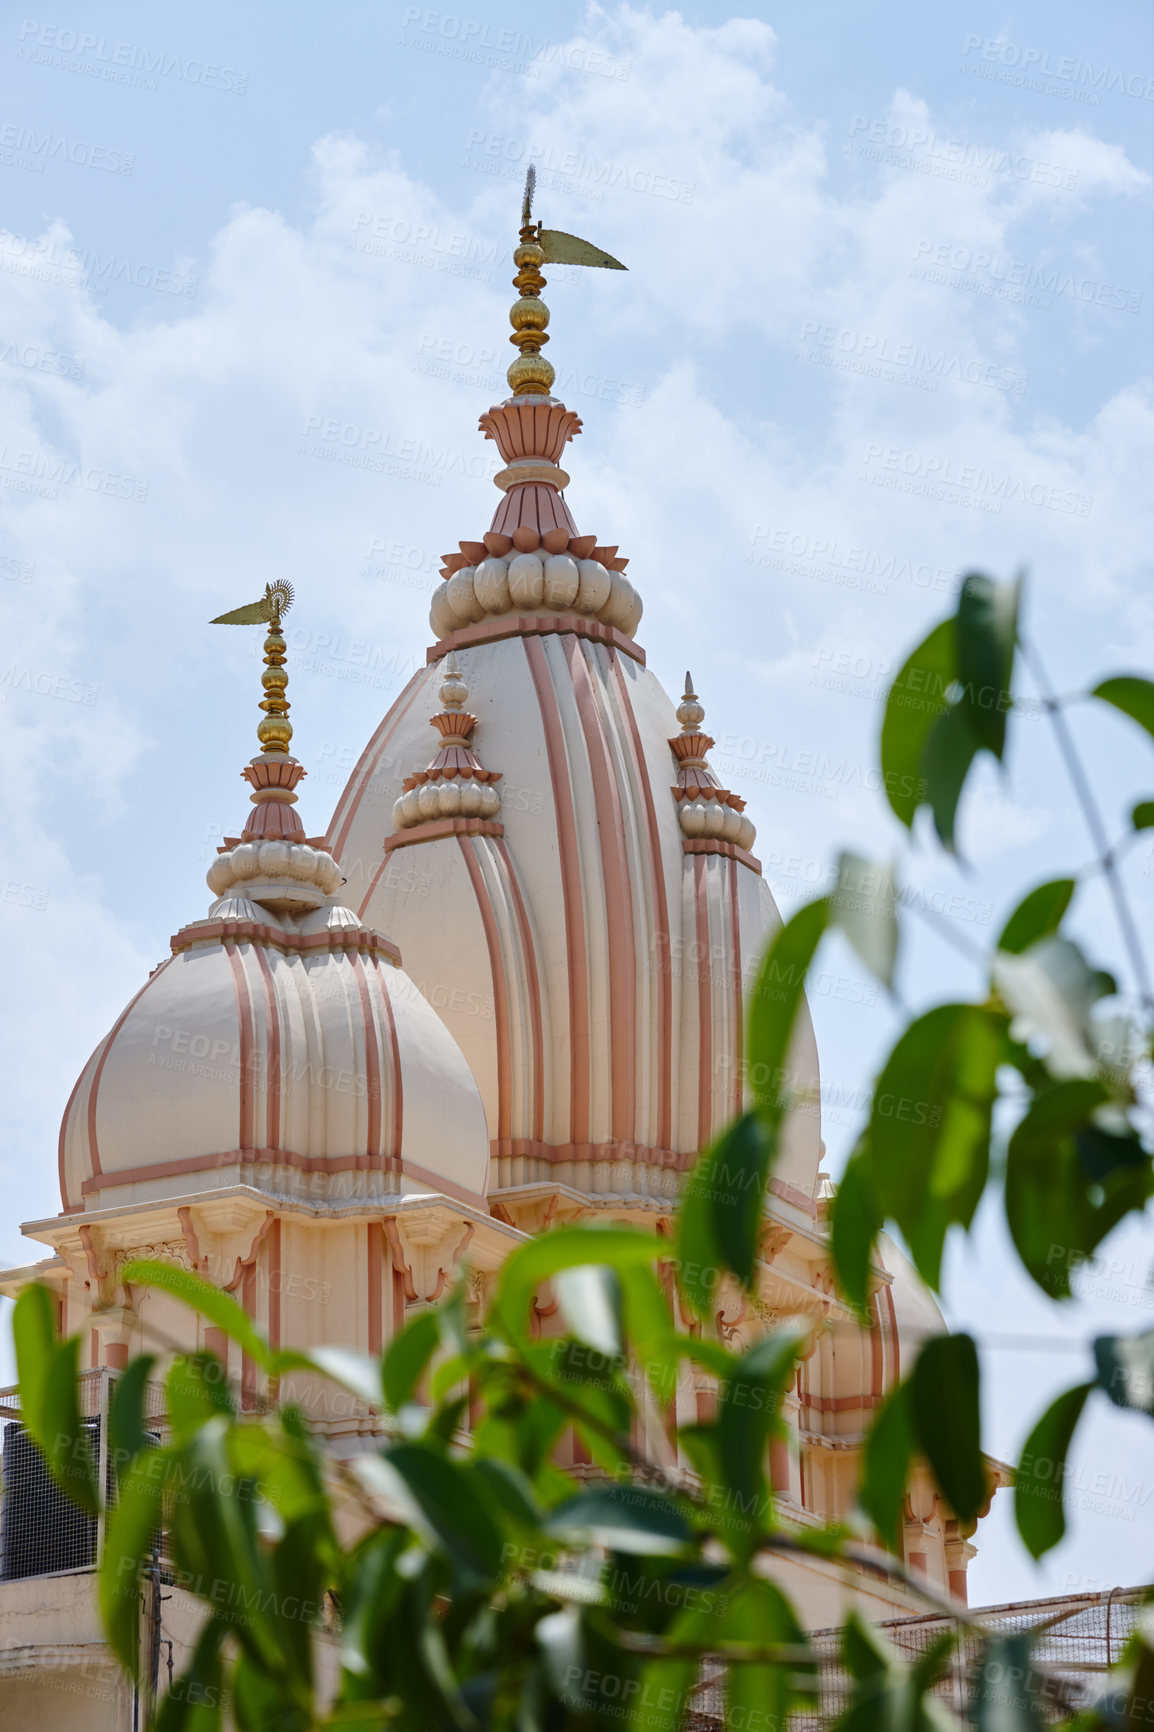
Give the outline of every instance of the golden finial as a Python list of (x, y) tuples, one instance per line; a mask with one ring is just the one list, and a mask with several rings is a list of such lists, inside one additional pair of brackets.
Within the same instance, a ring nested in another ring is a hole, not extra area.
[(697, 731), (704, 719), (705, 711), (693, 689), (691, 674), (687, 670), (683, 697), (676, 712), (677, 718), (681, 723), (683, 734), (691, 734)]
[(585, 241), (561, 231), (547, 230), (532, 219), (532, 204), (536, 183), (536, 169), (530, 164), (526, 175), (519, 242), (513, 256), (519, 271), (513, 280), (520, 297), (509, 310), (513, 333), (509, 340), (520, 351), (506, 374), (514, 397), (532, 395), (549, 396), (555, 377), (554, 367), (540, 352), (548, 338), (549, 309), (539, 295), (547, 283), (539, 268), (544, 263), (561, 263), (626, 270), (618, 260)]
[(257, 601), (218, 617), (209, 623), (222, 624), (268, 624), (268, 631), (264, 645), (265, 670), (261, 678), (266, 695), (259, 706), (266, 714), (256, 730), (264, 753), (287, 755), (293, 731), (288, 715), (290, 703), (287, 697), (286, 647), (280, 621), (292, 605), (294, 592), (291, 584), (283, 580), (267, 585), (264, 596)]

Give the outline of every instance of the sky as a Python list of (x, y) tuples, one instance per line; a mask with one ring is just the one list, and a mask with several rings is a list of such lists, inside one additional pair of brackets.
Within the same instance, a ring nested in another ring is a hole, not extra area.
[[(566, 459), (577, 520), (621, 547), (646, 607), (638, 637), (668, 690), (691, 667), (722, 778), (748, 801), (767, 881), (785, 914), (823, 887), (838, 848), (894, 859), (910, 900), (898, 980), (912, 1008), (981, 990), (966, 945), (990, 943), (1023, 889), (1092, 859), (1086, 827), (1026, 677), (1004, 773), (982, 765), (960, 813), (964, 869), (895, 823), (878, 788), (876, 742), (886, 687), (908, 650), (947, 609), (960, 571), (1027, 572), (1024, 633), (1062, 693), (1154, 662), (1150, 476), (1154, 15), (1140, 3), (856, 7), (822, 0), (749, 8), (488, 4), (150, 7), (95, 1), (5, 12), (0, 25), (0, 608), (2, 1054), (6, 1133), (0, 1153), (0, 1260), (32, 1260), (18, 1223), (57, 1212), (57, 1125), (76, 1074), (181, 925), (206, 911), (205, 869), (246, 808), (238, 770), (254, 749), (259, 645), (205, 623), (283, 577), (298, 588), (287, 634), (305, 830), (318, 834), (372, 729), (424, 655), (438, 555), (487, 527), (496, 495), (476, 416), (504, 393), (512, 249), (525, 167), (539, 166), (538, 214), (624, 259), (630, 274), (549, 270), (556, 389), (585, 422)], [(985, 1447), (1011, 1461), (1044, 1404), (1088, 1373), (1091, 1336), (1152, 1325), (1154, 1234), (1135, 1223), (1113, 1235), (1074, 1307), (1051, 1304), (1018, 1271), (996, 1210), (947, 1259), (946, 1315), (983, 1340)], [(985, 1604), (1149, 1579), (1154, 1497), (1150, 1423), (1098, 1401), (1086, 1411), (1073, 1464), (1068, 1539), (1038, 1568), (1021, 1551), (1005, 1493), (981, 1529), (970, 1592)], [(899, 1027), (882, 994), (836, 937), (823, 953), (811, 996), (822, 1061), (828, 1166), (841, 1170), (861, 1099)], [(1125, 721), (1080, 704), (1070, 714), (1112, 834), (1151, 785), (1150, 741)], [(1130, 985), (1109, 906), (1092, 880), (1074, 902), (1072, 932)], [(1122, 866), (1140, 923), (1152, 930), (1154, 846), (1140, 839)]]

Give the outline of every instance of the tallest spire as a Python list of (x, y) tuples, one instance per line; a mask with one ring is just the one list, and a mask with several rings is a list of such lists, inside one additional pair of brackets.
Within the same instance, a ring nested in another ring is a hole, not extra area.
[(539, 225), (532, 220), (532, 201), (536, 179), (535, 167), (531, 164), (526, 175), (519, 242), (513, 256), (519, 271), (513, 280), (520, 297), (509, 311), (513, 334), (508, 340), (518, 348), (518, 356), (509, 366), (507, 378), (514, 397), (530, 395), (549, 396), (555, 377), (554, 367), (541, 353), (542, 346), (549, 341), (546, 329), (551, 315), (540, 295), (547, 282), (540, 270), (546, 256), (538, 236)]
[(540, 352), (548, 340), (549, 309), (539, 295), (547, 283), (539, 267), (548, 262), (625, 270), (625, 266), (606, 252), (577, 237), (555, 230), (547, 230), (533, 220), (532, 206), (536, 183), (536, 169), (530, 164), (526, 176), (518, 245), (513, 254), (518, 270), (513, 282), (521, 297), (510, 308), (511, 341), (519, 353), (506, 375), (514, 397), (549, 396), (556, 375), (553, 366)]

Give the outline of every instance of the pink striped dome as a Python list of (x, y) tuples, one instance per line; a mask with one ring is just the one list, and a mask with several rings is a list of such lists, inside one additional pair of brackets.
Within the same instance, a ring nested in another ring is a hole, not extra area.
[[(753, 825), (710, 768), (702, 707), (690, 690), (676, 711), (634, 637), (642, 608), (632, 587), (613, 602), (626, 563), (615, 548), (576, 532), (557, 457), (580, 423), (551, 399), (501, 404), (481, 419), (510, 465), (496, 480), (504, 495), (489, 532), (447, 557), (430, 618), (437, 641), (374, 735), (341, 796), (328, 833), (352, 907), (398, 938), (414, 980), (463, 1050), (484, 1098), (493, 1163), (490, 1198), (497, 1208), (534, 1193), (631, 1200), (661, 1210), (676, 1196), (682, 1171), (747, 1098), (742, 999), (779, 916), (755, 855)], [(779, 1196), (813, 1219), (820, 1152), (816, 1048), (807, 1014), (791, 1062), (794, 1086), (809, 1098), (791, 1118), (774, 1183)], [(443, 748), (450, 733), (470, 762), (459, 770)]]
[[(69, 1212), (150, 1201), (240, 1182), (319, 1203), (376, 1200), (411, 1191), (442, 1192), (482, 1208), (490, 1159), (482, 1103), (468, 1065), (442, 1022), (402, 968), (398, 947), (362, 922), (338, 895), (342, 874), (323, 845), (307, 840), (287, 802), (303, 770), (282, 754), (276, 767), (255, 759), (247, 774), (261, 798), (243, 836), (230, 840), (208, 874), (217, 895), (207, 918), (183, 927), (171, 941), (172, 955), (156, 969), (88, 1060), (69, 1101), (59, 1137), (62, 1204)], [(276, 776), (289, 791), (277, 804), (264, 791)]]

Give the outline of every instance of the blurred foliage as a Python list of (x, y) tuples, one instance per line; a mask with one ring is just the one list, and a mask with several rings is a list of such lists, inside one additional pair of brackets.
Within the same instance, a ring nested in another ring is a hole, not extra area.
[[(377, 1446), (338, 1457), (298, 1405), (238, 1412), (221, 1363), (207, 1352), (137, 1358), (119, 1380), (109, 1420), (116, 1493), (106, 1513), (99, 1595), (108, 1637), (125, 1669), (141, 1668), (141, 1590), (161, 1531), (177, 1580), (205, 1605), (205, 1623), (189, 1665), (155, 1710), (159, 1732), (210, 1732), (230, 1714), (242, 1732), (395, 1727), (397, 1732), (551, 1732), (608, 1726), (677, 1732), (706, 1655), (724, 1665), (727, 1724), (782, 1732), (793, 1709), (816, 1704), (817, 1660), (774, 1574), (775, 1561), (805, 1553), (898, 1579), (928, 1607), (981, 1626), (900, 1564), (904, 1490), (919, 1459), (967, 1532), (988, 1500), (993, 1481), (980, 1439), (980, 1353), (969, 1335), (930, 1337), (880, 1409), (863, 1444), (857, 1514), (846, 1526), (789, 1525), (769, 1479), (770, 1446), (815, 1319), (787, 1320), (740, 1353), (723, 1345), (716, 1321), (722, 1284), (756, 1290), (767, 1190), (789, 1113), (800, 1104), (790, 1060), (806, 976), (826, 935), (837, 930), (892, 994), (905, 934), (895, 867), (843, 853), (829, 895), (801, 907), (772, 940), (751, 998), (747, 1046), (750, 1109), (702, 1155), (684, 1190), (674, 1244), (626, 1227), (558, 1227), (514, 1249), (481, 1316), (460, 1287), (410, 1321), (377, 1362), (343, 1350), (274, 1351), (237, 1303), (196, 1276), (157, 1261), (127, 1264), (123, 1282), (166, 1289), (234, 1341), (275, 1387), (296, 1373), (336, 1380), (374, 1415)], [(1139, 1087), (1150, 1056), (1150, 998), (1129, 999), (1062, 929), (1079, 882), (1067, 876), (1029, 889), (980, 963), (980, 992), (903, 1019), (832, 1207), (832, 1256), (842, 1295), (865, 1321), (878, 1280), (877, 1234), (894, 1228), (925, 1283), (938, 1290), (948, 1236), (967, 1232), (992, 1185), (1024, 1271), (1055, 1304), (1070, 1298), (1071, 1279), (1121, 1219), (1146, 1208), (1153, 1180)], [(880, 741), (882, 780), (895, 815), (912, 832), (925, 806), (940, 844), (956, 854), (960, 795), (981, 753), (1003, 763), (1012, 731), (1020, 588), (973, 573), (961, 582), (956, 611), (909, 654), (888, 695)], [(1016, 1469), (1015, 1510), (1022, 1542), (1038, 1558), (1062, 1539), (1064, 1465), (1087, 1401), (1154, 1414), (1154, 1333), (1095, 1342), (1096, 1377), (1060, 1395), (1037, 1422)], [(18, 1299), (14, 1325), (24, 1416), (54, 1478), (86, 1510), (102, 1498), (77, 1405), (78, 1336), (58, 1341), (49, 1292), (32, 1285)], [(842, 1723), (855, 1732), (941, 1727), (952, 1718), (934, 1687), (950, 1663), (951, 1636), (909, 1665), (855, 1616), (846, 1626), (841, 1660), (854, 1686)], [(973, 1671), (971, 1718), (1001, 1732), (1040, 1724), (1029, 1689), (1007, 1700), (989, 1687), (995, 1666), (1030, 1675), (1030, 1638), (990, 1632)], [(1117, 1703), (1154, 1697), (1154, 1632), (1142, 1621), (1101, 1702), (1081, 1709), (1079, 1732), (1127, 1723)], [(1146, 978), (1118, 867), (1126, 842), (1154, 821), (1154, 801), (1136, 803), (1129, 834), (1097, 852), (1118, 910), (1122, 957), (1139, 988)], [(1154, 734), (1154, 684), (1119, 674), (1085, 694)], [(1043, 694), (1093, 839), (1105, 834), (1056, 697)], [(149, 1380), (164, 1370), (168, 1423), (162, 1442), (145, 1419)], [(321, 1702), (317, 1658), (321, 1636), (339, 1647), (339, 1686)], [(547, 1287), (559, 1308), (559, 1333), (544, 1340), (534, 1328), (534, 1300)], [(558, 1466), (560, 1442), (572, 1435), (591, 1466), (574, 1475)]]

